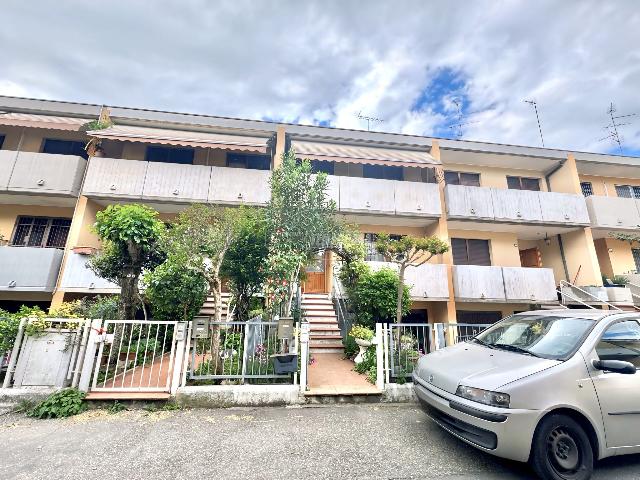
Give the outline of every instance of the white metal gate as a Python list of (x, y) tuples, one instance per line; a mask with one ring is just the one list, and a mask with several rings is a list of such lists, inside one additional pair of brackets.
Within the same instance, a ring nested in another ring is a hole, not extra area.
[(180, 367), (181, 362), (175, 359), (178, 340), (183, 340), (184, 332), (179, 332), (179, 322), (173, 321), (125, 320), (107, 320), (96, 336), (96, 341), (99, 345), (91, 387), (91, 391), (128, 392), (170, 392), (174, 369)]

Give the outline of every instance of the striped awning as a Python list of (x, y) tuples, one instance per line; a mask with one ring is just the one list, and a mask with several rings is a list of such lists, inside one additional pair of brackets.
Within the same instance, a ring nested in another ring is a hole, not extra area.
[(0, 125), (37, 128), (78, 131), (81, 126), (91, 121), (91, 119), (85, 118), (54, 116), (13, 112), (8, 112), (4, 113), (0, 112)]
[(367, 146), (292, 140), (292, 147), (297, 157), (318, 160), (353, 163), (380, 164), (413, 167), (430, 167), (440, 163), (425, 150), (417, 150), (402, 148)]
[(215, 148), (263, 153), (267, 153), (267, 144), (268, 138), (200, 132), (141, 127), (114, 125), (105, 129), (89, 131), (88, 135), (98, 138), (125, 141), (129, 141), (179, 146)]

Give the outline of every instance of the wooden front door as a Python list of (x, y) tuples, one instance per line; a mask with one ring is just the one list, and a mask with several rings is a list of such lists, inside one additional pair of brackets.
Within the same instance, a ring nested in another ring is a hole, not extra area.
[(302, 291), (305, 293), (326, 293), (325, 252), (323, 252), (316, 255), (314, 262), (307, 266), (305, 270), (305, 274), (306, 278), (302, 284)]
[(542, 267), (542, 262), (541, 253), (538, 248), (532, 248), (528, 249), (522, 250), (520, 252), (521, 267), (533, 267), (537, 268)]

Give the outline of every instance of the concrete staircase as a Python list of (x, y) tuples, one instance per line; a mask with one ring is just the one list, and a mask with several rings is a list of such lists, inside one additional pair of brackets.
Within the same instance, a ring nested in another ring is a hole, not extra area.
[(331, 353), (344, 353), (344, 348), (342, 342), (342, 338), (333, 304), (328, 294), (315, 294), (303, 293), (301, 305), (304, 317), (310, 324), (310, 353), (314, 354)]
[[(208, 295), (205, 300), (197, 316), (208, 316), (213, 317), (215, 313), (213, 297), (214, 296)], [(226, 321), (229, 310), (230, 293), (226, 292), (222, 292), (221, 296), (222, 302), (222, 321)]]

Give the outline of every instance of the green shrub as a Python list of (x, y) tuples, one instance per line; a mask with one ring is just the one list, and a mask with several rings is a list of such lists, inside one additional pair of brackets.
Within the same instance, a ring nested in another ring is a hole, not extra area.
[(629, 283), (629, 279), (623, 276), (619, 275), (616, 275), (611, 279), (612, 283), (619, 285), (626, 285)]
[(354, 365), (354, 370), (359, 373), (364, 374), (368, 373), (371, 367), (376, 367), (377, 360), (376, 357), (376, 346), (370, 346), (366, 351), (363, 356), (363, 360), (359, 363)]
[[(363, 325), (372, 327), (375, 323), (386, 322), (393, 322), (396, 316), (397, 298), (397, 293), (399, 278), (397, 272), (387, 268), (383, 268), (377, 271), (365, 273), (359, 279), (351, 294), (351, 302), (358, 320)], [(410, 306), (409, 288), (405, 285), (402, 304), (404, 314), (408, 313)]]
[(373, 339), (375, 335), (374, 331), (367, 327), (360, 325), (356, 325), (351, 328), (348, 334), (351, 337), (358, 339), (369, 341)]
[(343, 341), (345, 358), (351, 358), (355, 356), (359, 351), (359, 347), (356, 343), (354, 338), (348, 335), (343, 339)]
[(84, 401), (85, 393), (73, 388), (68, 388), (54, 393), (31, 410), (27, 416), (43, 419), (48, 418), (60, 418), (72, 416), (81, 413), (87, 409), (87, 405)]
[(0, 357), (12, 350), (18, 331), (20, 322), (20, 318), (7, 312), (0, 310)]

